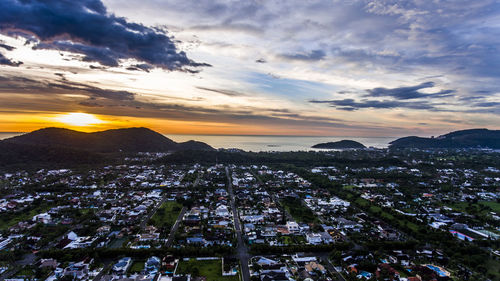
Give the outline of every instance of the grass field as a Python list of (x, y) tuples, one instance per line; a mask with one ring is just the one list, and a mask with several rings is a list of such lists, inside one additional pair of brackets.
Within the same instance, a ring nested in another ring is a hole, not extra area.
[(143, 261), (134, 261), (129, 270), (130, 273), (137, 273), (141, 272), (144, 268), (145, 262)]
[(488, 270), (487, 274), (493, 279), (491, 280), (500, 280), (500, 261), (490, 258), (485, 262), (485, 266)]
[(353, 185), (345, 185), (342, 187), (344, 190), (347, 190), (351, 191), (355, 189), (357, 187)]
[(176, 274), (191, 274), (192, 277), (200, 276), (201, 277), (206, 277), (208, 281), (215, 281), (219, 280), (230, 281), (238, 281), (239, 279), (238, 275), (234, 276), (222, 276), (222, 264), (221, 260), (209, 260), (199, 261), (195, 259), (191, 259), (188, 261), (181, 261), (178, 266)]
[(166, 226), (172, 226), (175, 222), (182, 208), (182, 205), (174, 201), (168, 201), (162, 204), (162, 205), (153, 216), (151, 219), (150, 223), (156, 227), (160, 228)]
[(4, 230), (9, 228), (13, 226), (22, 221), (30, 220), (36, 215), (48, 211), (51, 207), (44, 204), (26, 210), (14, 213), (11, 214), (7, 213), (1, 216), (0, 217), (0, 230)]
[(493, 201), (479, 201), (478, 203), (458, 202), (450, 204), (448, 204), (448, 206), (455, 210), (472, 214), (484, 215), (489, 212), (492, 211), (497, 212), (495, 213), (500, 214), (500, 203)]
[[(394, 222), (400, 225), (404, 224), (404, 222), (400, 220), (396, 220), (394, 216), (391, 214), (385, 211), (379, 206), (371, 204), (370, 202), (362, 198), (358, 198), (354, 201), (359, 205), (365, 207), (369, 207), (369, 209), (372, 214), (374, 213), (378, 213), (380, 218), (380, 219), (392, 222)], [(406, 221), (406, 227), (410, 228), (413, 231), (418, 231), (419, 227), (414, 223), (410, 221)]]
[(303, 205), (300, 199), (290, 198), (285, 198), (280, 202), (285, 209), (297, 222), (310, 223), (319, 223), (319, 220), (314, 214), (307, 206)]
[(500, 204), (499, 202), (491, 201), (481, 201), (478, 203), (486, 206), (490, 208), (495, 212), (498, 214), (500, 214)]
[(123, 243), (128, 240), (126, 239), (128, 238), (124, 237), (122, 238), (116, 238), (110, 243), (108, 247), (111, 248), (118, 248), (122, 247)]

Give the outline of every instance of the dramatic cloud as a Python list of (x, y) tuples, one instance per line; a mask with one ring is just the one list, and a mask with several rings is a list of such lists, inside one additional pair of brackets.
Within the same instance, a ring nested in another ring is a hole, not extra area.
[(0, 52), (0, 65), (17, 66), (21, 65), (23, 63), (21, 62), (15, 62), (7, 58), (2, 54)]
[[(1, 53), (0, 54), (0, 65), (17, 66), (18, 66), (22, 64), (22, 62), (15, 62), (7, 58)], [(0, 42), (0, 49), (5, 49), (3, 50), (11, 51), (15, 49), (15, 47), (5, 44), (1, 41)]]
[(246, 94), (231, 90), (217, 89), (202, 87), (197, 87), (198, 89), (206, 91), (213, 92), (221, 94), (228, 96), (234, 97), (239, 96), (246, 96)]
[[(376, 131), (377, 126), (365, 126), (352, 123), (348, 124), (341, 119), (306, 115), (290, 112), (286, 109), (243, 107), (229, 107), (225, 106), (217, 107), (190, 106), (177, 103), (161, 103), (137, 100), (134, 93), (104, 89), (87, 85), (74, 83), (63, 80), (52, 83), (43, 83), (30, 79), (18, 77), (0, 77), (0, 95), (8, 93), (15, 88), (19, 89), (18, 94), (25, 95), (28, 99), (21, 99), (17, 96), (5, 95), (0, 106), (0, 113), (5, 113), (7, 109), (13, 113), (28, 112), (37, 104), (37, 111), (84, 110), (89, 113), (118, 116), (145, 118), (162, 118), (168, 120), (204, 122), (222, 122), (228, 124), (250, 125), (263, 124), (274, 126), (293, 126), (315, 128), (314, 127), (370, 130)], [(83, 95), (80, 99), (70, 101), (64, 96), (68, 93)]]
[(15, 47), (11, 46), (1, 43), (0, 44), (0, 48), (2, 48), (8, 51), (11, 51), (15, 49)]
[[(457, 119), (457, 129), (475, 126), (500, 128), (500, 49), (500, 2), (491, 0), (425, 1), (364, 0), (336, 1), (329, 0), (291, 1), (219, 0), (207, 1), (153, 0), (43, 0), (5, 0), (0, 2), (0, 76), (25, 78), (0, 79), (0, 106), (3, 110), (16, 109), (30, 111), (45, 109), (44, 114), (73, 110), (113, 116), (149, 118), (159, 123), (170, 120), (196, 122), (198, 127), (189, 133), (196, 133), (208, 126), (226, 128), (225, 134), (235, 128), (247, 134), (246, 127), (254, 127), (253, 133), (302, 134), (294, 125), (318, 134), (346, 134), (343, 129), (355, 124), (355, 129), (378, 128), (364, 135), (392, 135), (396, 127), (408, 133), (419, 129), (417, 121), (425, 125), (425, 133), (436, 134), (449, 130), (452, 120)], [(208, 62), (214, 67), (202, 68), (198, 62)]]
[(62, 0), (58, 1), (52, 0), (45, 1), (39, 0), (2, 0), (0, 4), (0, 32), (4, 34), (23, 34), (27, 36), (33, 36), (39, 41), (36, 45), (35, 49), (52, 49), (82, 54), (84, 61), (93, 62), (98, 62), (106, 66), (118, 66), (121, 59), (134, 59), (148, 64), (152, 66), (172, 70), (182, 70), (188, 67), (206, 66), (206, 64), (197, 63), (188, 58), (184, 52), (178, 50), (173, 39), (166, 35), (164, 31), (157, 28), (152, 28), (139, 24), (130, 22), (125, 19), (108, 13), (101, 0)]
[(308, 61), (318, 61), (323, 59), (326, 55), (326, 53), (322, 50), (314, 50), (308, 53), (285, 54), (284, 54), (280, 56), (282, 57), (289, 60)]
[(500, 109), (500, 102), (480, 102), (482, 103), (477, 103), (473, 105), (476, 107), (499, 107)]
[(415, 86), (394, 88), (390, 89), (381, 87), (367, 90), (369, 94), (366, 96), (375, 97), (392, 97), (398, 100), (404, 100), (426, 98), (440, 98), (453, 96), (452, 94), (455, 90), (444, 90), (436, 93), (426, 94), (418, 91), (425, 88), (432, 88), (435, 84), (432, 82), (426, 82)]
[(62, 78), (57, 81), (41, 81), (22, 77), (0, 76), (0, 95), (4, 95), (10, 93), (33, 95), (45, 95), (49, 96), (53, 95), (78, 94), (88, 97), (89, 100), (104, 99), (115, 101), (130, 101), (135, 99), (135, 94), (127, 91), (119, 91), (99, 88), (81, 83), (71, 82), (66, 79), (62, 73), (56, 73), (54, 74)]
[(407, 102), (384, 100), (385, 101), (371, 100), (356, 101), (353, 99), (343, 99), (339, 100), (311, 100), (310, 103), (325, 103), (331, 106), (341, 110), (349, 111), (353, 111), (359, 109), (369, 108), (380, 109), (406, 108), (410, 109), (427, 110), (433, 110), (436, 108), (434, 106), (426, 102)]
[(71, 92), (77, 92), (82, 91), (88, 93), (92, 99), (99, 98), (103, 98), (105, 99), (119, 101), (134, 100), (136, 94), (126, 91), (118, 91), (106, 89), (102, 89), (100, 88), (82, 84), (78, 83), (64, 82), (66, 84), (57, 84), (51, 83), (47, 86), (52, 89), (60, 89), (67, 90)]

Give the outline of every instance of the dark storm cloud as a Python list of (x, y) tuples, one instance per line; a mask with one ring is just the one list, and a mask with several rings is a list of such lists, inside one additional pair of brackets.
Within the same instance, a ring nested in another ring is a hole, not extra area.
[(246, 94), (231, 90), (219, 89), (210, 88), (204, 87), (195, 87), (201, 90), (218, 93), (221, 94), (228, 96), (234, 97), (237, 96), (246, 96)]
[(105, 89), (100, 88), (79, 83), (75, 83), (67, 81), (60, 81), (63, 82), (59, 84), (55, 83), (50, 83), (46, 85), (52, 89), (58, 89), (67, 90), (71, 93), (80, 92), (84, 92), (88, 93), (91, 98), (102, 98), (116, 101), (133, 100), (135, 99), (135, 94), (127, 91), (120, 91)]
[(127, 67), (127, 70), (136, 71), (143, 71), (148, 72), (150, 71), (152, 67), (150, 65), (146, 64), (137, 64)]
[(22, 62), (16, 62), (11, 60), (7, 58), (2, 54), (0, 52), (0, 65), (16, 66), (16, 67), (22, 64)]
[(220, 31), (239, 32), (243, 32), (251, 34), (256, 35), (263, 33), (263, 30), (253, 25), (247, 24), (235, 24), (230, 22), (232, 21), (229, 21), (225, 23), (220, 25), (198, 25), (190, 27), (190, 29), (197, 31)]
[(314, 50), (308, 53), (286, 54), (281, 55), (281, 57), (282, 57), (289, 60), (310, 61), (318, 61), (323, 59), (326, 55), (326, 53), (322, 50)]
[(500, 102), (482, 102), (474, 104), (475, 107), (500, 107)]
[(2, 48), (8, 51), (11, 51), (15, 49), (15, 47), (4, 44), (0, 42), (0, 48)]
[(353, 111), (359, 109), (369, 108), (378, 109), (384, 109), (403, 108), (423, 110), (433, 110), (436, 108), (434, 106), (426, 102), (406, 102), (387, 100), (382, 101), (376, 100), (368, 100), (356, 101), (353, 99), (342, 99), (338, 100), (311, 100), (310, 103), (324, 103), (341, 110), (349, 111)]
[(404, 100), (426, 98), (440, 98), (453, 96), (454, 90), (443, 90), (439, 92), (435, 93), (426, 94), (419, 91), (419, 90), (427, 88), (432, 88), (435, 84), (432, 82), (425, 82), (415, 86), (392, 88), (383, 88), (381, 87), (367, 90), (368, 94), (365, 96), (376, 97), (392, 97), (398, 100)]
[(106, 8), (100, 0), (1, 0), (0, 5), (0, 32), (4, 34), (16, 33), (35, 37), (38, 43), (34, 48), (41, 49), (52, 49), (82, 54), (84, 61), (98, 62), (106, 66), (118, 66), (121, 59), (134, 59), (161, 68), (171, 70), (185, 70), (190, 67), (209, 66), (191, 61), (183, 51), (178, 50), (173, 39), (162, 30), (130, 22), (123, 18), (108, 13)]
[(50, 98), (54, 96), (68, 94), (79, 94), (87, 97), (92, 100), (99, 99), (105, 99), (113, 101), (129, 101), (135, 99), (135, 93), (124, 91), (120, 91), (100, 88), (80, 83), (71, 82), (65, 79), (63, 74), (59, 73), (54, 74), (62, 78), (57, 81), (48, 81), (40, 80), (40, 81), (28, 78), (11, 76), (0, 76), (0, 94), (2, 99), (5, 98), (5, 94), (16, 93), (16, 94), (35, 95), (45, 95)]

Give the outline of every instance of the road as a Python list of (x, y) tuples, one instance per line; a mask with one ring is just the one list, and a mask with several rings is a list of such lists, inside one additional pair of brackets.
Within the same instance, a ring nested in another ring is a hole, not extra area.
[(240, 221), (238, 215), (238, 211), (236, 207), (233, 189), (232, 186), (232, 182), (228, 167), (225, 168), (228, 182), (228, 192), (230, 197), (230, 201), (231, 207), (233, 214), (233, 218), (235, 230), (237, 237), (238, 246), (237, 249), (237, 255), (240, 261), (243, 281), (250, 281), (250, 277), (249, 266), (248, 266), (250, 255), (248, 254), (248, 250), (243, 240), (242, 235), (242, 229)]
[(175, 237), (175, 234), (184, 215), (187, 209), (186, 207), (183, 207), (179, 215), (170, 232), (166, 243), (165, 246), (167, 247), (171, 247)]
[[(166, 248), (171, 247), (175, 238), (175, 233), (176, 233), (180, 223), (182, 220), (186, 211), (187, 211), (187, 208), (184, 206), (181, 211), (169, 234), (168, 238), (165, 244)], [(198, 172), (197, 177), (193, 183), (193, 187), (197, 187), (201, 178), (201, 172)]]
[(160, 203), (155, 206), (153, 210), (150, 211), (145, 218), (141, 221), (140, 228), (143, 229), (145, 228), (148, 222), (161, 206), (167, 199), (167, 197), (168, 196), (164, 195)]
[(326, 253), (318, 255), (322, 263), (328, 271), (329, 271), (336, 277), (337, 281), (346, 281), (346, 280), (341, 273), (336, 270), (336, 269), (330, 261), (328, 257), (328, 253)]
[(108, 273), (112, 266), (112, 265), (111, 261), (106, 261), (103, 267), (103, 268), (97, 275), (93, 280), (98, 281), (107, 273)]

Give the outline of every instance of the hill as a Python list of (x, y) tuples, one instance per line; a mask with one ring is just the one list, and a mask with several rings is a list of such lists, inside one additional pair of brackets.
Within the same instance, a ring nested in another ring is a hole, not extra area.
[(0, 166), (23, 165), (33, 165), (53, 163), (76, 164), (89, 164), (107, 162), (119, 153), (156, 152), (162, 152), (186, 150), (214, 150), (210, 145), (201, 142), (193, 141), (178, 143), (158, 133), (146, 128), (137, 128), (117, 129), (91, 133), (87, 133), (61, 128), (46, 128), (0, 141)]
[(28, 166), (35, 165), (53, 163), (84, 164), (94, 164), (101, 163), (107, 160), (105, 156), (101, 154), (67, 148), (44, 146), (46, 145), (29, 145), (12, 143), (0, 141), (0, 166), (20, 165), (24, 168), (28, 168)]
[(427, 138), (414, 136), (404, 137), (391, 142), (390, 144), (390, 148), (419, 148), (423, 149), (430, 148), (483, 148), (500, 149), (500, 130), (476, 129), (471, 129), (469, 130), (464, 130), (452, 132), (435, 138)]
[(41, 145), (51, 147), (60, 147), (79, 150), (102, 153), (125, 152), (125, 153), (148, 152), (162, 152), (191, 149), (200, 150), (213, 148), (206, 144), (200, 142), (190, 141), (183, 143), (177, 143), (166, 137), (152, 130), (145, 128), (136, 128), (116, 129), (90, 133), (86, 133), (67, 129), (57, 128), (45, 128), (26, 134), (4, 140), (1, 142), (23, 145)]
[(322, 143), (312, 146), (312, 148), (325, 149), (357, 149), (366, 148), (364, 145), (358, 142), (351, 140), (340, 140), (342, 141), (332, 142)]

